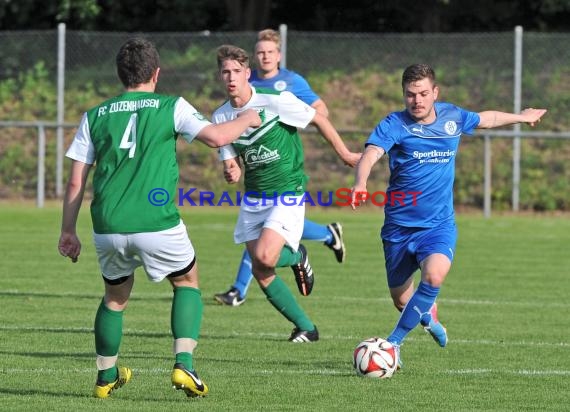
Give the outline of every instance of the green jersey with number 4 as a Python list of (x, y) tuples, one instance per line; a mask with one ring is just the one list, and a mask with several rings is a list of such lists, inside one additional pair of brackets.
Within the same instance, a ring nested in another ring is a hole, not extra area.
[(95, 233), (131, 233), (160, 231), (176, 226), (180, 220), (176, 204), (179, 170), (176, 158), (176, 141), (179, 134), (191, 142), (202, 128), (211, 124), (183, 98), (144, 92), (128, 92), (102, 103), (85, 114), (72, 144), (66, 155), (72, 159), (96, 165), (93, 180), (94, 197), (91, 206), (91, 214)]

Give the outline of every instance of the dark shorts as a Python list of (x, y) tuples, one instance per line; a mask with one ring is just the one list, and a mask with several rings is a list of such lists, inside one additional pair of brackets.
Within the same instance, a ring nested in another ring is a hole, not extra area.
[(420, 267), (420, 263), (429, 256), (436, 253), (440, 253), (446, 255), (452, 262), (454, 256), (457, 237), (457, 229), (455, 223), (448, 223), (434, 228), (410, 228), (402, 227), (395, 229), (391, 227), (389, 239), (383, 238), (383, 244), (388, 285), (391, 288), (402, 286), (414, 273)]

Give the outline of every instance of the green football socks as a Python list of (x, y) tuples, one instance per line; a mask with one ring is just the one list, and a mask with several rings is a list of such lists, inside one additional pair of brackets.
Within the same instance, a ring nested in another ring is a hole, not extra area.
[(274, 279), (268, 287), (264, 289), (262, 289), (270, 303), (286, 318), (302, 330), (311, 331), (315, 329), (314, 325), (307, 316), (295, 299), (290, 290), (280, 277), (276, 275)]
[[(104, 356), (117, 356), (122, 338), (123, 320), (123, 311), (113, 311), (106, 306), (103, 299), (100, 304), (95, 319), (94, 331), (95, 333), (95, 346), (97, 355)], [(118, 372), (116, 366), (98, 372), (98, 378), (107, 382), (114, 382), (117, 378)]]
[(295, 252), (286, 244), (282, 249), (279, 258), (278, 262), (276, 263), (276, 267), (284, 267), (291, 266), (296, 264), (300, 262), (301, 257), (301, 253), (299, 251)]
[[(203, 304), (201, 298), (201, 290), (190, 287), (178, 287), (174, 289), (174, 295), (172, 303), (171, 318), (171, 328), (174, 339), (183, 338), (190, 338), (197, 341), (199, 336), (203, 311)], [(193, 370), (192, 353), (188, 352), (180, 352), (176, 354), (176, 363), (181, 363), (189, 370)]]

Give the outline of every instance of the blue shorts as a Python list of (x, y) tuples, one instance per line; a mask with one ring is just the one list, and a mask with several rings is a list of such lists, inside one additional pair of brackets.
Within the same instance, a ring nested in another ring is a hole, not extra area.
[(392, 288), (402, 286), (414, 273), (420, 267), (420, 263), (429, 256), (435, 253), (445, 254), (453, 262), (457, 237), (457, 229), (454, 221), (432, 228), (410, 228), (391, 225), (382, 229), (382, 235), (388, 286)]

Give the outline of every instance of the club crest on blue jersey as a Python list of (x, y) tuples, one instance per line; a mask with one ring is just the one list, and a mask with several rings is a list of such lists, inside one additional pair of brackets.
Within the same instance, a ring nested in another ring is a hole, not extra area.
[(444, 126), (444, 128), (447, 134), (450, 135), (454, 135), (456, 132), (458, 127), (456, 122), (451, 120), (452, 121), (447, 121)]
[(283, 91), (287, 89), (287, 83), (283, 80), (279, 80), (274, 83), (274, 89), (278, 91)]

